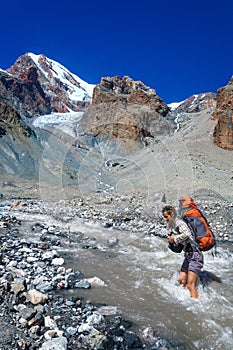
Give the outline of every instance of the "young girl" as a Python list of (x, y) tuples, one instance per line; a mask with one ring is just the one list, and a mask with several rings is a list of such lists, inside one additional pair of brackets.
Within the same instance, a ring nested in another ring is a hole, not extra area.
[(195, 246), (191, 244), (191, 240), (192, 234), (186, 223), (182, 220), (177, 218), (177, 214), (175, 208), (172, 206), (165, 206), (162, 210), (163, 215), (168, 224), (168, 227), (171, 233), (168, 238), (168, 242), (177, 244), (182, 243), (184, 246), (183, 250), (185, 254), (183, 263), (181, 267), (179, 278), (179, 283), (188, 288), (190, 292), (192, 298), (198, 298), (197, 283), (198, 278), (203, 266), (204, 261), (202, 252), (198, 250)]

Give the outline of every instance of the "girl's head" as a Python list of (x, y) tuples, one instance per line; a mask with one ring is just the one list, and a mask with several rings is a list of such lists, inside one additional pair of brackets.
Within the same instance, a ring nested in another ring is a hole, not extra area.
[(169, 224), (173, 222), (177, 215), (175, 208), (172, 206), (168, 206), (170, 205), (166, 206), (162, 209), (162, 212), (163, 216), (165, 219)]

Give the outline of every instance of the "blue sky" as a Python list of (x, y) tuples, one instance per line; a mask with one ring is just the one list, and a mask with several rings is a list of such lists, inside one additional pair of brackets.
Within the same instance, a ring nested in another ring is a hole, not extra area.
[(181, 101), (194, 94), (212, 91), (216, 93), (217, 89), (227, 84), (233, 74), (233, 0), (222, 0), (217, 2), (212, 0), (143, 0), (108, 0), (84, 1), (74, 0), (42, 0), (38, 1), (26, 0), (8, 0), (1, 3), (1, 19), (0, 23), (1, 43), (0, 68), (6, 69), (12, 65), (19, 56), (27, 52), (38, 54), (42, 53), (63, 65), (88, 83), (97, 84), (103, 76), (127, 75), (136, 80), (140, 80), (156, 90), (157, 94), (167, 103)]

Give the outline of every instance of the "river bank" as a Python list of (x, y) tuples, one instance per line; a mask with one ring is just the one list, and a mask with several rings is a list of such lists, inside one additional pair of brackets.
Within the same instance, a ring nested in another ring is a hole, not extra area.
[[(82, 250), (91, 249), (98, 249), (99, 241), (91, 239), (81, 232), (71, 232), (64, 227), (51, 224), (44, 218), (49, 216), (48, 210), (44, 210), (41, 203), (16, 201), (18, 202), (8, 202), (2, 205), (0, 236), (1, 240), (0, 288), (1, 296), (1, 350), (16, 349), (68, 349), (160, 349), (172, 349), (171, 345), (164, 339), (156, 336), (153, 329), (145, 326), (140, 336), (131, 330), (133, 322), (123, 318), (119, 309), (115, 306), (103, 304), (97, 305), (88, 299), (88, 292), (85, 298), (79, 296), (83, 289), (88, 290), (93, 287), (100, 289), (106, 287), (105, 282), (96, 276), (87, 279), (82, 272), (71, 267), (66, 268), (65, 254), (63, 258), (58, 252), (68, 246), (74, 244)], [(33, 221), (33, 216), (39, 210), (44, 217), (43, 221), (37, 222)], [(110, 238), (108, 242), (108, 246), (116, 244), (118, 239)], [(69, 222), (70, 217), (62, 216), (62, 222)], [(72, 290), (76, 293), (69, 297), (67, 292)], [(70, 215), (68, 208), (63, 206), (63, 210)], [(23, 215), (18, 219), (20, 210)], [(83, 215), (88, 218), (87, 212)]]
[[(164, 203), (155, 203), (148, 206), (140, 195), (128, 196), (113, 196), (109, 194), (99, 194), (85, 199), (79, 198), (69, 201), (49, 202), (33, 200), (3, 201), (1, 209), (2, 217), (1, 239), (3, 250), (3, 261), (1, 267), (2, 318), (3, 340), (6, 326), (9, 322), (11, 335), (2, 349), (50, 349), (59, 341), (60, 349), (167, 349), (191, 349), (189, 342), (183, 340), (163, 321), (166, 311), (162, 306), (166, 299), (166, 288), (170, 288), (163, 276), (159, 277), (159, 289), (165, 288), (161, 299), (160, 291), (155, 289), (158, 302), (157, 310), (152, 318), (159, 320), (152, 325), (147, 317), (150, 313), (147, 305), (153, 283), (153, 274), (145, 275), (145, 268), (152, 272), (160, 269), (156, 256), (160, 258), (160, 265), (171, 259), (174, 269), (178, 268), (175, 257), (167, 253), (165, 224), (161, 217), (161, 207)], [(232, 232), (226, 224), (227, 214), (229, 223), (232, 217), (232, 206), (230, 202), (209, 198), (202, 199), (202, 206), (215, 229), (219, 242), (231, 244)], [(44, 301), (35, 305), (29, 297), (30, 289), (43, 294)], [(182, 304), (189, 297), (179, 290)], [(11, 336), (16, 333), (20, 334), (19, 338)], [(147, 279), (143, 283), (143, 273)]]

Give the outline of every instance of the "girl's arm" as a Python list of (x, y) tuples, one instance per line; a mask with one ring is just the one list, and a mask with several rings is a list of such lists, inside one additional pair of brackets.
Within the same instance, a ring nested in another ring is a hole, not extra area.
[(178, 227), (179, 233), (173, 236), (175, 244), (184, 243), (187, 239), (192, 237), (192, 234), (186, 223), (182, 220), (177, 219), (176, 226)]

